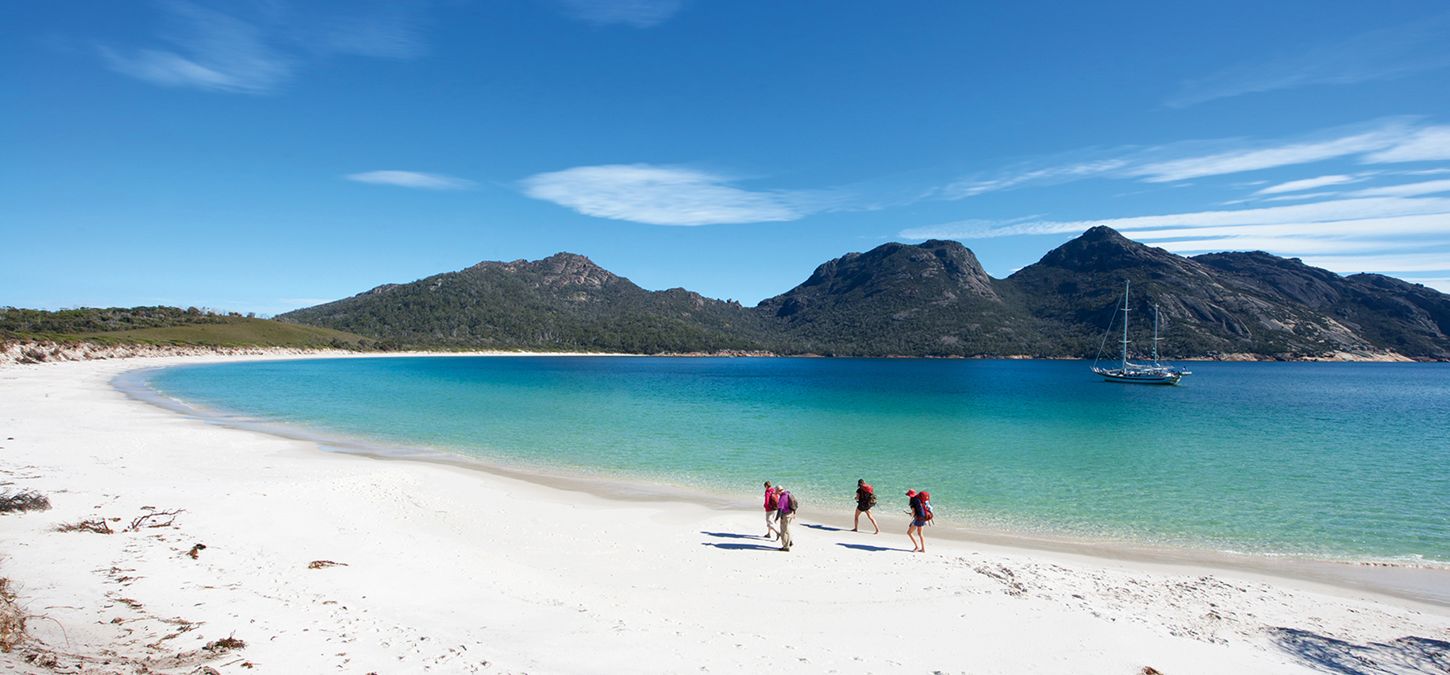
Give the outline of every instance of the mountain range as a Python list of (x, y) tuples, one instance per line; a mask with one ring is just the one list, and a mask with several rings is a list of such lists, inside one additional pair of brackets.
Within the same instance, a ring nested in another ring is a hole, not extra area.
[(1375, 273), (1345, 276), (1261, 252), (1217, 253), (1186, 257), (1129, 240), (1110, 228), (1096, 226), (1004, 279), (989, 277), (971, 250), (956, 241), (931, 240), (916, 245), (891, 243), (823, 263), (801, 284), (754, 307), (708, 298), (682, 288), (648, 291), (576, 254), (560, 253), (538, 261), (486, 262), (408, 283), (383, 285), (352, 297), (283, 314), (279, 320), (342, 330), (400, 346), (426, 348), (565, 350), (658, 353), (751, 351), (844, 356), (994, 356), (1093, 357), (1120, 305), (1125, 280), (1132, 282), (1130, 328), (1144, 346), (1155, 306), (1161, 318), (1164, 353), (1177, 358), (1320, 358), (1338, 355), (1450, 360), (1450, 295)]

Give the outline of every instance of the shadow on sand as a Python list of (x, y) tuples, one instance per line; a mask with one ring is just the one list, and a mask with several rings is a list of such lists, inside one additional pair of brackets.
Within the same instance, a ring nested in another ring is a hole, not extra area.
[(739, 533), (721, 532), (701, 531), (701, 534), (718, 538), (741, 539), (746, 539), (759, 540), (765, 538), (758, 535), (743, 534)]
[(872, 552), (884, 552), (888, 551), (903, 552), (909, 552), (909, 550), (902, 548), (887, 547), (864, 544), (842, 543), (837, 542), (837, 545), (846, 548), (856, 550)]
[(845, 529), (836, 527), (819, 524), (809, 523), (802, 523), (801, 526), (808, 528), (819, 530), (835, 532), (841, 532), (846, 531)]
[(702, 542), (701, 545), (727, 550), (748, 550), (771, 551), (779, 551), (778, 547), (759, 544), (731, 543)]
[(1428, 638), (1408, 636), (1385, 642), (1357, 644), (1300, 629), (1278, 627), (1269, 630), (1270, 637), (1279, 647), (1308, 665), (1324, 672), (1346, 675), (1370, 675), (1408, 673), (1450, 673), (1450, 642)]

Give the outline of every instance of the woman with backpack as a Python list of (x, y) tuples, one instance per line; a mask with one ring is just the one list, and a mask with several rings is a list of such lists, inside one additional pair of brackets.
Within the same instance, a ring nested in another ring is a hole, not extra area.
[(930, 522), (934, 517), (930, 503), (930, 495), (927, 491), (918, 492), (914, 490), (907, 490), (906, 495), (909, 499), (909, 512), (912, 517), (912, 521), (908, 528), (908, 536), (914, 544), (913, 552), (925, 552), (924, 533), (922, 528)]
[(773, 522), (777, 515), (777, 510), (779, 489), (772, 486), (771, 481), (764, 481), (764, 502), (765, 518), (768, 530), (765, 536), (768, 540), (780, 535)]
[(865, 483), (863, 479), (858, 479), (856, 494), (856, 508), (854, 516), (852, 532), (858, 531), (860, 517), (864, 512), (875, 529), (874, 534), (879, 534), (879, 527), (869, 510), (876, 505), (877, 500), (872, 486)]

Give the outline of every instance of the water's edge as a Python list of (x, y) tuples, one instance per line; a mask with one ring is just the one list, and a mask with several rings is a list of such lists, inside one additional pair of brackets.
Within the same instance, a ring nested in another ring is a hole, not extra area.
[[(1234, 553), (1184, 547), (1153, 546), (1117, 540), (1100, 540), (971, 528), (958, 525), (933, 526), (931, 537), (997, 547), (1070, 554), (1100, 559), (1191, 567), (1204, 567), (1320, 583), (1344, 589), (1369, 592), (1450, 608), (1450, 567), (1389, 562), (1367, 562)], [(149, 381), (157, 372), (178, 366), (144, 366), (118, 373), (109, 383), (114, 389), (131, 399), (213, 425), (317, 444), (320, 450), (389, 461), (417, 461), (474, 471), (566, 491), (583, 493), (604, 499), (641, 502), (684, 502), (712, 509), (753, 513), (759, 510), (754, 494), (718, 492), (620, 476), (581, 475), (521, 468), (437, 449), (381, 444), (336, 433), (268, 421), (188, 403), (159, 391)], [(801, 516), (824, 526), (832, 520), (822, 510), (807, 508)], [(843, 509), (836, 518), (845, 524), (851, 512)]]

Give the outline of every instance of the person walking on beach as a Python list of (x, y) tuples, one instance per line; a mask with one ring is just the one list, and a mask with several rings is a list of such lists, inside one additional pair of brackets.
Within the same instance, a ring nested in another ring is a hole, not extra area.
[(912, 521), (908, 528), (908, 536), (914, 544), (913, 552), (925, 552), (925, 548), (923, 527), (933, 519), (934, 515), (929, 501), (930, 495), (927, 491), (918, 492), (914, 490), (907, 490), (906, 495), (909, 499), (909, 512), (912, 517)]
[(777, 516), (778, 488), (773, 487), (771, 481), (764, 481), (764, 506), (766, 523), (768, 530), (764, 538), (771, 539), (780, 534), (773, 522)]
[(854, 516), (852, 532), (858, 531), (860, 515), (865, 514), (875, 530), (874, 534), (879, 534), (879, 527), (869, 510), (876, 505), (877, 500), (872, 486), (865, 483), (864, 479), (858, 479), (856, 494), (856, 508)]
[(790, 551), (793, 543), (789, 529), (789, 525), (793, 521), (798, 505), (797, 501), (789, 491), (782, 487), (777, 487), (777, 507), (779, 530), (779, 537), (781, 544), (780, 551)]

